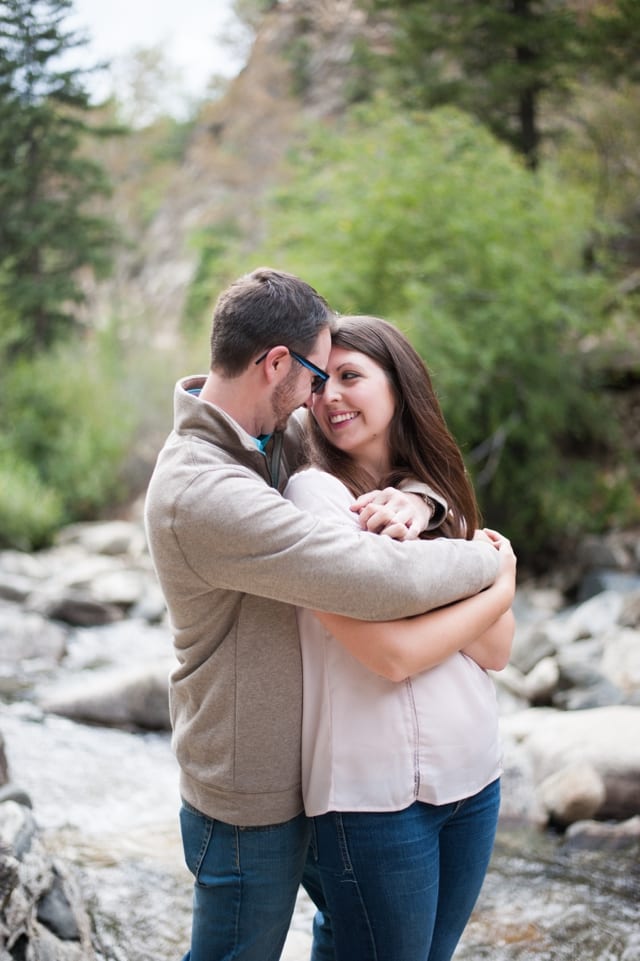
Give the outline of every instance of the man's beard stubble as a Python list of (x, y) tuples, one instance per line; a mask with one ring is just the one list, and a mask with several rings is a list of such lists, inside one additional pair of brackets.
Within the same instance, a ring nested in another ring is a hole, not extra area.
[(294, 400), (296, 392), (295, 387), (298, 376), (298, 371), (291, 371), (289, 375), (282, 384), (279, 384), (275, 389), (272, 398), (272, 408), (275, 424), (274, 431), (282, 431), (286, 428), (289, 418), (298, 405)]

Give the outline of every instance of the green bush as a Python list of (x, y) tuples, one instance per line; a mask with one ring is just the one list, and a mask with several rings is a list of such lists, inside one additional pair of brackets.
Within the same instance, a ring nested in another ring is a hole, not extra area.
[[(462, 448), (475, 481), (486, 522), (510, 534), (522, 558), (548, 558), (550, 551), (567, 547), (581, 531), (599, 529), (620, 518), (632, 503), (628, 473), (610, 468), (623, 457), (605, 394), (585, 361), (585, 343), (605, 325), (605, 302), (612, 289), (605, 272), (585, 269), (583, 253), (596, 226), (591, 196), (547, 170), (533, 175), (512, 152), (475, 121), (453, 108), (413, 115), (382, 102), (353, 111), (338, 131), (317, 130), (293, 159), (286, 185), (275, 194), (266, 208), (265, 242), (252, 253), (252, 260), (292, 271), (314, 284), (341, 313), (373, 313), (391, 320), (407, 333), (431, 369), (449, 423)], [(246, 249), (241, 260), (216, 269), (230, 277), (246, 269)]]
[[(17, 512), (13, 524), (1, 529), (4, 545), (39, 547), (60, 523), (93, 518), (125, 496), (122, 471), (132, 443), (136, 415), (128, 405), (126, 391), (117, 372), (97, 349), (80, 344), (65, 344), (52, 352), (17, 361), (3, 373), (0, 389), (0, 443), (4, 482), (0, 488), (0, 515)], [(26, 500), (42, 500), (42, 509), (23, 507)], [(18, 501), (16, 491), (24, 480), (25, 499)]]
[(17, 459), (11, 451), (0, 451), (0, 547), (27, 550), (44, 546), (49, 543), (53, 535), (62, 522), (63, 510), (61, 500), (55, 491), (43, 484), (35, 467)]

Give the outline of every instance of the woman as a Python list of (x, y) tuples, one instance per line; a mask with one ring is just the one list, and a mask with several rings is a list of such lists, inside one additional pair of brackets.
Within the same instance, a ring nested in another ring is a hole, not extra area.
[(479, 534), (476, 503), (460, 452), (447, 429), (425, 365), (404, 336), (389, 323), (374, 317), (342, 318), (333, 339), (326, 388), (315, 397), (310, 425), (311, 467), (290, 479), (286, 494), (295, 504), (345, 523), (359, 523), (351, 508), (356, 497), (372, 487), (395, 486), (410, 477), (426, 483), (450, 505), (441, 533), (453, 537), (489, 536), (501, 553), (501, 572), (492, 588), (457, 604), (405, 621), (374, 625), (323, 612), (298, 611), (304, 673), (303, 742), (303, 789), (307, 814), (314, 818), (315, 852), (331, 916), (337, 961), (449, 961), (481, 889), (493, 845), (498, 814), (500, 762), (495, 691), (485, 668), (501, 669), (508, 659), (513, 632), (512, 601), (515, 588), (515, 558), (508, 542), (497, 533)]

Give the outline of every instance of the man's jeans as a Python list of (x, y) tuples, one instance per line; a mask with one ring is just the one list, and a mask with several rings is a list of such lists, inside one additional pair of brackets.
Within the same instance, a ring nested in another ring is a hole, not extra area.
[(403, 811), (382, 813), (330, 813), (314, 818), (314, 845), (333, 929), (335, 961), (449, 961), (468, 920), (482, 885), (494, 842), (500, 798), (499, 779), (473, 797), (457, 802), (438, 806), (416, 802)]
[(311, 961), (334, 961), (330, 932), (326, 916), (321, 913), (323, 902), (316, 866), (307, 862), (311, 822), (302, 814), (288, 822), (264, 827), (240, 828), (209, 818), (183, 801), (180, 820), (186, 864), (195, 878), (191, 948), (182, 961), (278, 961), (286, 938), (299, 886), (303, 884), (319, 910), (314, 921), (314, 944)]

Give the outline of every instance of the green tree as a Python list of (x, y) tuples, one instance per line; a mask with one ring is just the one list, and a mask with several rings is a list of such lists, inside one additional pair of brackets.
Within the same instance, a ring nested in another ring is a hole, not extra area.
[[(406, 331), (432, 370), (448, 421), (474, 475), (486, 520), (511, 534), (523, 559), (563, 544), (581, 532), (607, 523), (624, 502), (625, 482), (616, 472), (623, 461), (592, 456), (615, 446), (615, 427), (607, 417), (607, 402), (585, 363), (583, 341), (603, 325), (602, 303), (610, 287), (602, 273), (584, 273), (581, 250), (592, 225), (592, 203), (589, 196), (556, 179), (550, 170), (531, 176), (518, 157), (477, 122), (449, 107), (416, 116), (378, 104), (356, 111), (334, 134), (323, 128), (297, 159), (289, 178), (266, 213), (265, 228), (269, 241), (253, 252), (252, 261), (272, 263), (309, 279), (341, 313), (368, 312), (385, 317)], [(242, 265), (228, 265), (226, 273), (231, 278)]]
[(588, 60), (594, 63), (596, 76), (605, 81), (616, 83), (626, 80), (636, 83), (640, 82), (640, 4), (635, 0), (609, 0), (609, 2), (592, 3), (585, 24), (586, 51)]
[(279, 0), (233, 0), (232, 7), (233, 12), (237, 18), (251, 29), (256, 31), (263, 19), (266, 13), (278, 7)]
[(67, 54), (86, 41), (65, 29), (62, 22), (71, 9), (71, 0), (1, 0), (0, 7), (0, 260), (2, 266), (3, 296), (11, 302), (15, 322), (10, 343), (3, 345), (13, 355), (38, 351), (74, 327), (72, 305), (83, 298), (77, 279), (81, 267), (104, 271), (108, 266), (113, 233), (107, 221), (94, 211), (96, 198), (109, 192), (102, 166), (83, 155), (82, 144), (87, 134), (99, 132), (88, 124), (91, 101), (83, 83), (87, 71), (64, 66)]
[(567, 101), (584, 76), (609, 80), (624, 77), (637, 80), (640, 76), (640, 5), (634, 0), (611, 0), (607, 3), (573, 4), (564, 0), (491, 0), (483, 3), (456, 0), (361, 0), (362, 7), (389, 22), (392, 39), (390, 50), (381, 57), (392, 68), (380, 75), (412, 107), (430, 107), (447, 103), (455, 104), (472, 113), (524, 156), (532, 169), (538, 165), (542, 136), (552, 130), (552, 108)]

